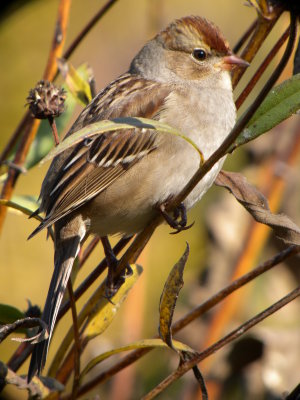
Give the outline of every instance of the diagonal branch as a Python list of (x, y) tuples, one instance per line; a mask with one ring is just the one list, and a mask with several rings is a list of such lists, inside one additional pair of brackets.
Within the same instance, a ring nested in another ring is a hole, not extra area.
[[(300, 246), (296, 246), (292, 245), (265, 262), (250, 272), (237, 279), (221, 290), (177, 321), (172, 326), (173, 335), (178, 332), (205, 313), (220, 303), (232, 293), (282, 262), (290, 257), (299, 253), (300, 251)], [(85, 384), (80, 388), (78, 393), (81, 395), (85, 394), (100, 383), (108, 379), (136, 361), (149, 352), (151, 349), (140, 349), (132, 352), (114, 365), (103, 371), (97, 376)]]
[[(31, 145), (36, 135), (40, 123), (39, 119), (35, 121), (28, 110), (23, 117), (17, 128), (0, 156), (0, 165), (3, 163), (16, 144), (23, 132), (23, 138), (19, 145), (14, 159), (12, 164), (18, 167), (23, 165)], [(43, 77), (46, 80), (52, 81), (58, 76), (57, 59), (62, 57), (62, 50), (65, 40), (66, 29), (68, 21), (71, 0), (60, 0), (58, 15), (51, 49)], [(109, 0), (93, 17), (75, 39), (63, 55), (64, 58), (69, 58), (79, 44), (99, 20), (111, 7), (118, 0)], [(13, 189), (20, 174), (18, 169), (11, 167), (8, 172), (8, 177), (2, 189), (1, 198), (10, 199), (12, 195)], [(0, 205), (0, 232), (6, 215), (7, 208)]]
[[(180, 204), (184, 200), (200, 181), (210, 170), (214, 165), (218, 161), (225, 155), (230, 146), (234, 143), (238, 136), (245, 127), (277, 80), (285, 67), (292, 53), (296, 37), (297, 27), (297, 20), (295, 16), (291, 14), (290, 17), (290, 31), (289, 40), (282, 58), (278, 65), (255, 100), (245, 113), (244, 113), (230, 133), (220, 146), (198, 170), (180, 193), (171, 203), (167, 205), (167, 210), (169, 211)], [(126, 267), (127, 263), (134, 263), (140, 254), (161, 221), (162, 217), (158, 214), (152, 221), (137, 237), (121, 259), (117, 270), (117, 274), (121, 274)]]
[(300, 286), (287, 295), (266, 309), (232, 331), (217, 342), (200, 353), (197, 354), (190, 360), (181, 365), (175, 372), (171, 374), (152, 390), (147, 395), (143, 397), (143, 400), (149, 400), (155, 397), (183, 375), (204, 359), (211, 355), (226, 345), (237, 339), (254, 326), (262, 321), (282, 308), (295, 299), (300, 296)]
[[(43, 76), (44, 80), (52, 80), (57, 70), (57, 58), (61, 57), (66, 34), (67, 24), (69, 15), (71, 0), (60, 0), (57, 20), (51, 49), (49, 55), (48, 61)], [(19, 125), (9, 144), (10, 145), (16, 142), (17, 134), (20, 135), (24, 132), (22, 139), (19, 144), (12, 164), (20, 168), (23, 165), (31, 145), (36, 135), (40, 122), (40, 120), (33, 119), (28, 111), (22, 121), (24, 123)], [(1, 194), (1, 198), (6, 199), (10, 199), (12, 195), (15, 184), (20, 174), (20, 170), (18, 168), (10, 167), (8, 171), (8, 176), (3, 186)], [(1, 231), (8, 207), (0, 206), (0, 231)], [(7, 148), (6, 147), (4, 154), (8, 153)], [(3, 154), (1, 158), (3, 161)]]

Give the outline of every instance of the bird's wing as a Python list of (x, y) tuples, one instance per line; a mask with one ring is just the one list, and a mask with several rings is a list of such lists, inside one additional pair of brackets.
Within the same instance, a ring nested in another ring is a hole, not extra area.
[[(85, 140), (58, 156), (53, 162), (54, 168), (50, 168), (42, 187), (42, 202), (46, 215), (45, 219), (31, 235), (30, 238), (44, 228), (49, 226), (84, 204), (102, 192), (143, 157), (156, 149), (156, 141), (157, 133), (153, 130), (135, 128), (126, 130), (107, 132)], [(70, 130), (72, 134), (83, 127), (103, 119), (133, 116), (152, 118), (157, 118), (170, 89), (154, 82), (145, 80), (139, 77), (133, 77), (126, 74), (102, 91), (83, 111)], [(59, 168), (55, 167), (55, 163), (59, 163)]]

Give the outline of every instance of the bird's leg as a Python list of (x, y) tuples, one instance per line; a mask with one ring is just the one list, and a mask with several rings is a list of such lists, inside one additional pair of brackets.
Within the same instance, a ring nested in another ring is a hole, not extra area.
[(158, 208), (160, 212), (164, 218), (171, 228), (175, 229), (175, 232), (171, 232), (171, 234), (176, 234), (182, 231), (182, 230), (186, 230), (190, 228), (194, 225), (194, 222), (191, 224), (187, 226), (187, 219), (186, 208), (184, 204), (182, 203), (174, 209), (173, 213), (173, 217), (169, 215), (166, 211), (166, 203), (165, 203), (158, 205)]
[(108, 270), (106, 285), (106, 296), (109, 300), (113, 296), (124, 282), (126, 277), (130, 276), (132, 274), (132, 270), (129, 264), (126, 267), (125, 272), (118, 276), (117, 275), (118, 260), (113, 251), (107, 236), (102, 236), (101, 241), (103, 246), (106, 259), (107, 260)]

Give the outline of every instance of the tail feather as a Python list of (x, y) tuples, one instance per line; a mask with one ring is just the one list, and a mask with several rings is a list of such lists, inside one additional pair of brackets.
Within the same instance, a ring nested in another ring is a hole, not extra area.
[(28, 383), (36, 374), (39, 375), (44, 367), (50, 342), (54, 329), (57, 316), (66, 288), (72, 269), (75, 258), (76, 257), (80, 247), (80, 243), (84, 235), (82, 234), (82, 229), (78, 229), (76, 233), (71, 237), (63, 240), (59, 239), (56, 240), (55, 253), (54, 273), (53, 273), (43, 313), (42, 320), (45, 321), (48, 327), (48, 338), (45, 340), (35, 345), (30, 363), (28, 374)]

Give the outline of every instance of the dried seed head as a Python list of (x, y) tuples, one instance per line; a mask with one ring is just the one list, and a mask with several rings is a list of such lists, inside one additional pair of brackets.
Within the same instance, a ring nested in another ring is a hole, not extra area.
[(26, 100), (30, 110), (34, 117), (38, 119), (46, 119), (51, 117), (54, 118), (60, 116), (64, 111), (64, 103), (66, 99), (66, 93), (64, 89), (56, 86), (48, 81), (41, 80), (37, 84), (35, 88), (30, 90), (29, 95)]

